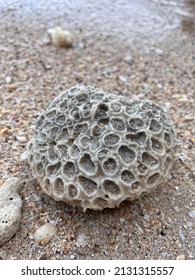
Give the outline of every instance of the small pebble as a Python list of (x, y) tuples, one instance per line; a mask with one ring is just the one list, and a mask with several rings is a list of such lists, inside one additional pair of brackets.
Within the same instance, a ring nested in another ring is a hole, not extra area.
[(86, 244), (86, 235), (83, 233), (79, 233), (76, 238), (76, 244), (78, 247), (83, 246), (87, 245)]
[(179, 255), (176, 257), (176, 260), (185, 260), (185, 255), (183, 254)]
[(181, 229), (178, 234), (182, 242), (186, 241), (185, 240), (185, 237)]
[(177, 213), (180, 212), (180, 208), (177, 206), (176, 205), (175, 210)]
[(125, 218), (120, 218), (119, 220), (121, 224), (125, 223), (126, 219), (125, 221)]
[[(165, 108), (164, 109), (166, 112), (169, 111), (170, 107), (171, 107), (171, 103), (167, 101), (165, 104)], [(162, 87), (161, 86), (161, 88), (162, 88)]]
[(7, 91), (10, 92), (14, 91), (16, 88), (15, 84), (8, 84), (5, 86)]
[(132, 65), (134, 61), (132, 56), (130, 55), (128, 55), (124, 57), (124, 62), (125, 62), (130, 65)]
[(180, 102), (186, 103), (187, 102), (191, 102), (189, 98), (187, 96), (183, 95), (177, 100)]
[(5, 83), (8, 84), (10, 84), (13, 80), (11, 76), (7, 76), (5, 79)]
[(36, 127), (35, 125), (31, 125), (30, 127), (33, 131), (37, 128)]
[(53, 225), (57, 225), (58, 223), (58, 221), (56, 220), (50, 220), (49, 223)]
[(187, 223), (187, 227), (191, 228), (193, 226), (192, 222), (188, 221), (187, 221), (186, 225)]
[(154, 50), (156, 54), (161, 55), (164, 53), (162, 49), (158, 48), (155, 48)]
[(71, 259), (73, 259), (71, 260), (75, 259), (75, 256), (73, 255), (71, 255), (70, 258)]
[(45, 37), (44, 39), (43, 37), (42, 44), (45, 45), (49, 45), (51, 42), (49, 38)]
[(163, 85), (159, 83), (158, 82), (157, 87), (160, 89), (164, 88), (163, 87)]
[(149, 222), (150, 220), (150, 216), (148, 214), (144, 214), (143, 218), (145, 218), (143, 219)]
[(25, 136), (16, 136), (16, 138), (19, 142), (23, 143), (27, 142), (27, 140)]
[(21, 162), (22, 161), (26, 161), (28, 158), (28, 151), (26, 151), (22, 153), (20, 157)]
[(167, 252), (162, 252), (162, 257), (165, 258), (167, 257)]
[(195, 218), (195, 210), (193, 210), (189, 212), (190, 217)]
[(127, 78), (124, 76), (120, 75), (119, 77), (118, 75), (118, 79), (123, 82), (126, 83), (127, 83)]
[(45, 224), (36, 230), (35, 234), (34, 235), (34, 239), (37, 241), (35, 242), (47, 244), (54, 235), (56, 234), (57, 230), (56, 226), (55, 226), (51, 224), (47, 223)]
[(180, 153), (179, 155), (179, 159), (181, 162), (181, 163), (185, 164), (186, 156), (185, 157), (184, 153)]

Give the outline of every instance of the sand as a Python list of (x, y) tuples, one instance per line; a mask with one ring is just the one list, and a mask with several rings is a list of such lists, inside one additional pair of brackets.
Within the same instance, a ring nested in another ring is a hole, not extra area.
[[(192, 1), (151, 1), (143, 0), (135, 1), (97, 1), (54, 1), (33, 1), (12, 0), (0, 2), (0, 112), (1, 116), (0, 129), (0, 184), (12, 176), (26, 179), (27, 183), (21, 192), (23, 203), (21, 225), (14, 237), (0, 248), (0, 259), (161, 259), (195, 259), (195, 171), (194, 167), (195, 153), (194, 115), (195, 85), (195, 56), (194, 52), (195, 40), (195, 29), (194, 25), (195, 5)], [(37, 117), (50, 103), (57, 96), (66, 89), (76, 84), (85, 84), (98, 87), (105, 91), (131, 98), (135, 96), (145, 99), (150, 99), (162, 106), (174, 122), (178, 140), (178, 155), (173, 169), (165, 186), (157, 189), (151, 194), (133, 202), (122, 202), (119, 208), (100, 211), (83, 210), (55, 201), (43, 194), (39, 185), (32, 175), (26, 160), (25, 148), (27, 142), (33, 134)], [(62, 49), (49, 44), (46, 30), (57, 26), (70, 30), (74, 37), (74, 44), (72, 48)], [(38, 244), (34, 238), (35, 230), (48, 222), (57, 227), (57, 232), (47, 244)]]

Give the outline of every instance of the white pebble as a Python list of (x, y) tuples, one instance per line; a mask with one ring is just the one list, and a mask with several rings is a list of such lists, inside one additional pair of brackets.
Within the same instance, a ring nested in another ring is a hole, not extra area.
[(126, 219), (125, 221), (125, 218), (120, 218), (119, 220), (121, 224), (125, 223)]
[(26, 151), (22, 153), (20, 157), (21, 161), (26, 161), (28, 158), (28, 151)]
[(192, 222), (188, 221), (187, 221), (186, 225), (187, 223), (187, 227), (191, 228), (193, 226)]
[(25, 136), (16, 136), (16, 138), (19, 142), (23, 143), (27, 142), (27, 140)]
[(86, 235), (83, 233), (81, 233), (77, 235), (76, 240), (76, 244), (78, 247), (83, 246), (87, 245), (86, 244)]
[(156, 54), (161, 55), (163, 54), (163, 50), (159, 48), (155, 48), (154, 50)]
[(177, 206), (176, 205), (175, 210), (176, 212), (180, 212), (180, 208)]
[(157, 87), (160, 89), (164, 88), (163, 87), (163, 85), (159, 83), (158, 82)]
[(35, 131), (36, 127), (35, 125), (31, 125), (30, 127), (33, 131), (34, 129)]
[(7, 76), (5, 79), (6, 84), (11, 84), (13, 80), (14, 79), (10, 76)]
[(71, 255), (70, 258), (71, 259), (73, 259), (71, 260), (75, 259), (75, 256), (73, 255)]
[(186, 241), (185, 240), (185, 237), (181, 229), (180, 229), (178, 234), (182, 242)]
[(56, 220), (50, 220), (50, 224), (55, 225), (59, 224), (58, 223), (58, 221)]
[(34, 235), (34, 240), (35, 238), (36, 242), (41, 243), (45, 243), (45, 244), (49, 242), (52, 237), (54, 236), (57, 231), (57, 230), (56, 226), (55, 226), (51, 224), (47, 223), (45, 224), (36, 230), (36, 231)]
[(144, 214), (143, 218), (147, 221), (149, 222), (150, 220), (150, 216), (148, 214)]
[(179, 255), (178, 255), (176, 259), (177, 260), (185, 260), (185, 255), (183, 254)]
[(127, 55), (124, 57), (124, 61), (128, 64), (130, 65), (133, 64), (133, 60), (134, 61), (132, 56), (131, 55)]
[(186, 157), (184, 153), (180, 153), (179, 155), (179, 159), (184, 165), (184, 163), (186, 159)]
[(118, 75), (119, 80), (125, 83), (127, 83), (127, 78), (124, 76), (120, 75), (119, 77)]
[(189, 212), (190, 217), (195, 218), (195, 210), (193, 210)]

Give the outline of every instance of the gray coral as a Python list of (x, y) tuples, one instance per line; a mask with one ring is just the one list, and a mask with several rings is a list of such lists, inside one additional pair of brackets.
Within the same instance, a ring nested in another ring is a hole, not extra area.
[(89, 208), (94, 209), (112, 208), (119, 205), (122, 201), (128, 199), (132, 200), (139, 198), (141, 194), (149, 192), (165, 182), (173, 165), (176, 142), (172, 124), (164, 112), (159, 106), (148, 100), (144, 101), (137, 99), (128, 100), (120, 96), (113, 95), (91, 87), (77, 86), (71, 88), (55, 99), (45, 112), (41, 114), (38, 120), (35, 133), (28, 145), (29, 157), (29, 163), (44, 192), (56, 200), (64, 201), (70, 204), (81, 206), (85, 209)]
[(21, 216), (22, 199), (18, 193), (21, 187), (22, 187), (23, 181), (18, 178), (14, 177), (13, 177), (9, 179), (0, 187), (0, 245), (1, 245), (11, 239), (18, 229), (20, 224)]

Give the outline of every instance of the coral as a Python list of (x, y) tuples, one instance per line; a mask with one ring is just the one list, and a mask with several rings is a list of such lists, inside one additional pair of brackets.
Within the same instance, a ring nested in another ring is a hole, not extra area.
[(141, 194), (148, 193), (160, 185), (164, 184), (169, 174), (173, 164), (176, 147), (176, 141), (172, 124), (162, 109), (151, 101), (147, 100), (143, 101), (136, 98), (131, 100), (104, 92), (98, 89), (87, 86), (77, 86), (71, 88), (55, 99), (45, 112), (41, 114), (38, 120), (35, 133), (28, 145), (29, 163), (44, 192), (56, 200), (63, 201), (70, 204), (93, 209), (113, 208), (119, 205), (125, 199), (133, 200), (139, 198)]
[(54, 235), (56, 234), (57, 230), (56, 226), (55, 226), (51, 224), (47, 223), (37, 229), (34, 235), (34, 238), (37, 243), (47, 244)]
[(67, 30), (63, 30), (62, 28), (58, 27), (51, 29), (48, 30), (48, 33), (52, 42), (54, 46), (64, 48), (69, 48), (73, 46), (73, 36), (71, 32)]
[(0, 187), (0, 245), (1, 245), (11, 239), (12, 237), (17, 231), (19, 227), (21, 218), (21, 214), (22, 200), (18, 193), (21, 188), (24, 182), (20, 179), (15, 177), (13, 177), (9, 179)]

